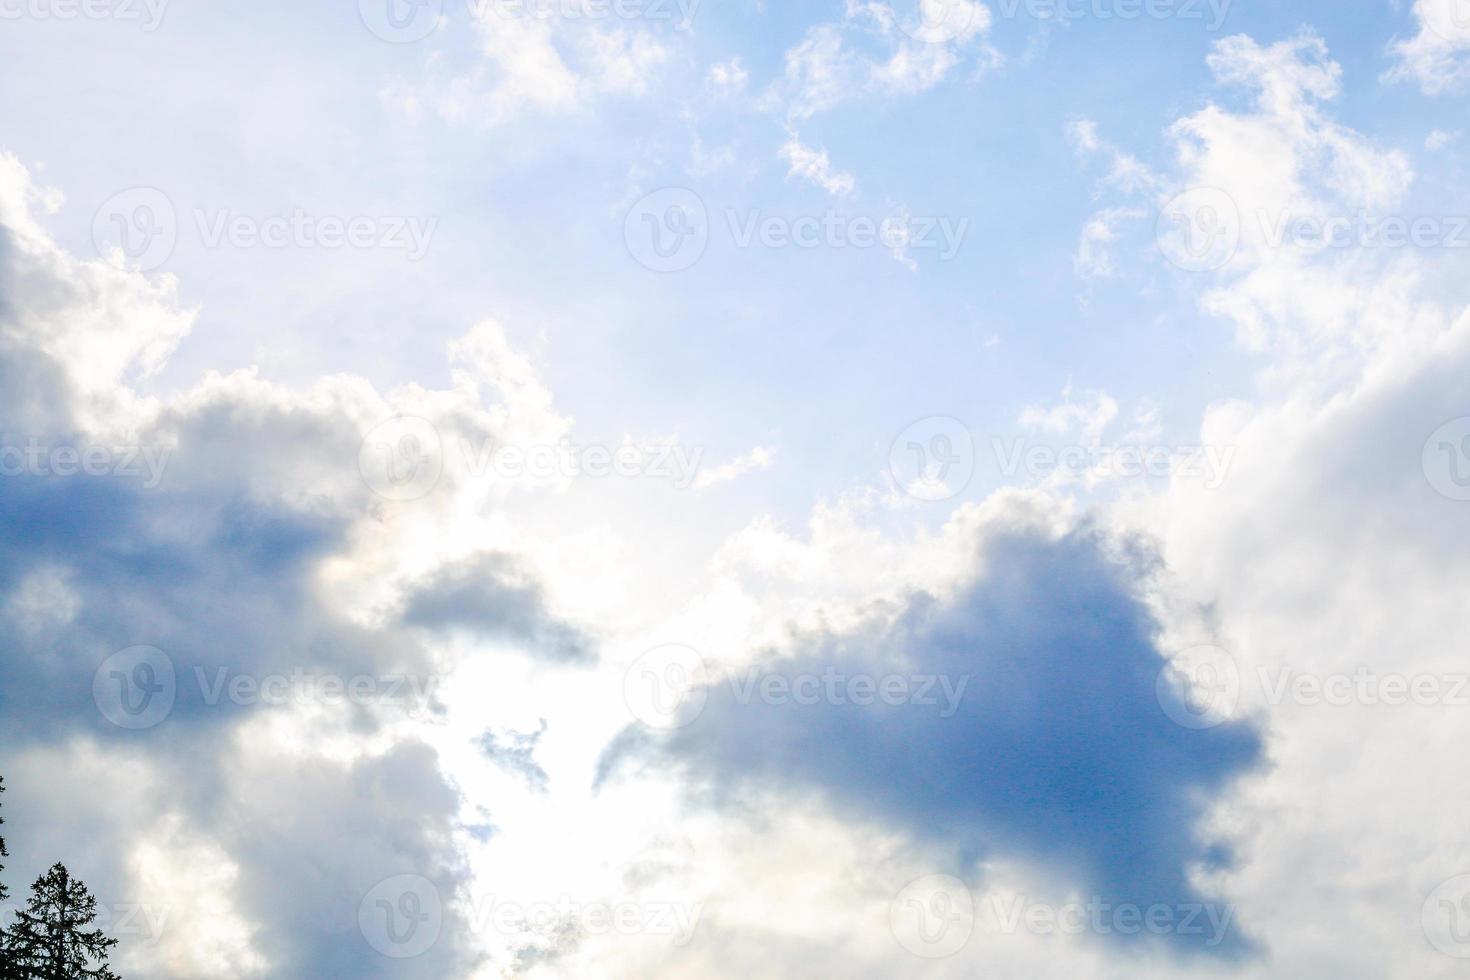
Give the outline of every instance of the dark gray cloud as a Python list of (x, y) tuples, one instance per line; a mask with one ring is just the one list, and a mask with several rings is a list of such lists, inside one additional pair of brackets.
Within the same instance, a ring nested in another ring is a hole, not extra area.
[[(373, 628), (323, 591), (323, 567), (354, 554), (385, 508), (358, 471), (363, 411), (381, 411), (375, 392), (346, 381), (316, 400), (243, 378), (211, 379), (177, 400), (141, 407), (115, 378), (132, 376), (167, 297), (102, 264), (81, 265), (0, 227), (0, 447), (12, 447), (0, 490), (0, 768), (9, 778), (13, 883), (59, 859), (72, 864), (103, 901), (170, 903), (175, 897), (146, 893), (133, 855), (141, 837), (168, 826), (227, 855), (240, 871), (226, 900), (252, 928), (273, 977), (460, 977), (474, 971), (467, 937), (447, 906), (466, 873), (457, 860), (461, 797), (431, 748), (401, 736), (373, 742), (372, 753), (347, 759), (315, 752), (317, 745), (258, 747), (246, 726), (279, 707), (252, 686), (269, 679), (382, 680), (366, 700), (338, 698), (304, 730), (364, 747), (414, 709), (432, 708), (433, 681), (446, 668), (436, 629), (461, 626), (524, 643), (530, 653), (567, 660), (588, 657), (585, 638), (548, 614), (540, 585), (507, 554), (452, 569), (419, 583), (408, 606), (412, 627), (393, 619)], [(421, 956), (400, 960), (374, 950), (359, 921), (360, 902), (377, 883), (396, 875), (417, 875), (437, 889), (446, 904), (440, 940)], [(113, 654), (141, 644), (167, 656), (176, 685), (167, 715), (136, 731), (117, 726), (94, 698), (94, 677)], [(168, 452), (157, 481), (123, 473), (61, 474), (49, 466), (10, 468), (16, 450), (95, 449)], [(143, 431), (98, 437), (96, 416), (112, 398)], [(93, 325), (125, 339), (88, 346)], [(243, 698), (228, 692), (237, 678), (248, 683)]]
[(590, 640), (580, 631), (549, 613), (542, 585), (529, 575), (515, 556), (494, 552), (481, 554), (456, 565), (441, 568), (411, 595), (403, 615), (405, 624), (433, 629), (464, 629), (489, 637), (521, 643), (532, 653), (554, 660), (583, 661), (592, 659)]
[[(764, 677), (936, 677), (934, 704), (923, 704), (915, 682), (908, 697), (857, 706), (846, 688), (816, 698), (762, 697), (747, 679), (713, 681), (698, 717), (684, 727), (656, 736), (630, 729), (608, 749), (602, 778), (625, 766), (651, 760), (678, 765), (699, 796), (736, 809), (748, 791), (817, 792), (850, 818), (901, 828), (918, 840), (948, 849), (966, 870), (988, 855), (1023, 858), (1112, 904), (1185, 904), (1206, 901), (1189, 882), (1190, 868), (1224, 862), (1227, 852), (1201, 836), (1200, 819), (1214, 796), (1261, 759), (1262, 743), (1256, 731), (1239, 721), (1197, 731), (1175, 725), (1159, 704), (1155, 682), (1166, 660), (1156, 645), (1158, 627), (1138, 594), (1154, 563), (1145, 551), (1114, 555), (1092, 531), (1079, 530), (1057, 541), (1032, 533), (1011, 533), (987, 542), (978, 578), (949, 602), (921, 593), (861, 631), (804, 638), (762, 672)], [(940, 694), (945, 678), (953, 691), (967, 678), (958, 701)], [(1239, 934), (1219, 948), (1244, 948)]]

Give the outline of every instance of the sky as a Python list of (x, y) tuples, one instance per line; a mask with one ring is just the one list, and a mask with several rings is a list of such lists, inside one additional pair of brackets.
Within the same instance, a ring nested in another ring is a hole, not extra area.
[(1453, 978), (1470, 958), (1470, 851), (1462, 840), (1470, 685), (1460, 625), (1470, 570), (1470, 196), (1470, 2), (1455, 0), (346, 0), (320, 4), (186, 0), (0, 0), (0, 319), (0, 760), (11, 901), (58, 859), (95, 892), (120, 975), (162, 978), (950, 977)]

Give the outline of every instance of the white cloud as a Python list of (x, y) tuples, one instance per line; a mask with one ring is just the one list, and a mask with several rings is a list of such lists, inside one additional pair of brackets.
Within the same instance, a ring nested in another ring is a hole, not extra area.
[(699, 490), (734, 480), (750, 472), (769, 469), (775, 461), (775, 452), (765, 447), (756, 447), (748, 452), (717, 466), (701, 470), (692, 485), (694, 489)]
[(792, 135), (780, 151), (781, 158), (789, 164), (789, 176), (803, 178), (835, 196), (844, 196), (852, 193), (856, 187), (856, 178), (849, 173), (834, 170), (826, 150), (817, 150), (804, 146), (796, 134)]
[(446, 68), (447, 59), (437, 52), (427, 60), (421, 82), (394, 82), (383, 89), (382, 96), (386, 104), (414, 115), (427, 107), (452, 120), (498, 125), (528, 112), (562, 114), (584, 109), (600, 96), (641, 97), (671, 55), (670, 46), (649, 27), (613, 25), (593, 18), (508, 14), (495, 4), (471, 5), (474, 12), (475, 58), (469, 70), (458, 71)]
[(1418, 26), (1418, 33), (1411, 38), (1397, 42), (1391, 47), (1399, 62), (1388, 74), (1389, 79), (1415, 81), (1428, 94), (1441, 94), (1460, 89), (1470, 77), (1470, 5), (1463, 0), (1415, 0), (1413, 10)]

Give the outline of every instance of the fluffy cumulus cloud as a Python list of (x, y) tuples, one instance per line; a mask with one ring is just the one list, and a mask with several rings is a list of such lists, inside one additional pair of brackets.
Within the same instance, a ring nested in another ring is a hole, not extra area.
[(1397, 62), (1387, 76), (1396, 80), (1411, 80), (1429, 94), (1447, 94), (1462, 90), (1470, 75), (1470, 10), (1462, 0), (1416, 0), (1412, 8), (1418, 31), (1411, 37), (1394, 43), (1391, 48)]
[(395, 82), (382, 90), (385, 103), (415, 115), (427, 108), (451, 120), (495, 126), (529, 113), (554, 114), (585, 112), (599, 97), (637, 97), (647, 93), (650, 80), (670, 58), (674, 39), (687, 31), (694, 11), (674, 3), (656, 8), (680, 17), (612, 17), (613, 7), (584, 0), (558, 2), (489, 0), (468, 5), (473, 40), (469, 53), (456, 50), (465, 27), (455, 22), (434, 36), (443, 46), (426, 60), (420, 80)]
[[(25, 854), (73, 852), (72, 833), (94, 842), (74, 870), (105, 894), (137, 896), (180, 917), (157, 944), (124, 949), (124, 966), (155, 976), (403, 975), (403, 968), (362, 941), (357, 905), (379, 881), (410, 868), (452, 897), (464, 872), (455, 837), (465, 832), (460, 795), (417, 725), (439, 712), (432, 680), (453, 665), (443, 631), (464, 627), (502, 640), (506, 657), (587, 660), (593, 656), (589, 636), (557, 615), (534, 570), (504, 541), (466, 535), (455, 514), (507, 490), (493, 475), (471, 473), (450, 449), (455, 439), (554, 439), (563, 427), (529, 366), (490, 323), (455, 345), (454, 387), (380, 393), (359, 378), (329, 378), (306, 390), (282, 388), (247, 372), (207, 378), (173, 397), (144, 397), (132, 385), (158, 367), (190, 327), (167, 279), (153, 283), (101, 260), (77, 261), (49, 241), (34, 217), (44, 198), (12, 157), (0, 161), (0, 213), (6, 478), (0, 482), (4, 688), (5, 763), (35, 843)], [(209, 917), (169, 896), (197, 869), (146, 860), (139, 851), (162, 847), (161, 835), (187, 842), (220, 870)], [(398, 452), (412, 436), (417, 464), (435, 469), (436, 481), (394, 483), (376, 451)], [(473, 955), (452, 931), (414, 970), (462, 974)], [(117, 806), (94, 805), (116, 792)]]
[[(791, 806), (814, 789), (848, 819), (880, 822), (953, 850), (952, 867), (967, 874), (980, 862), (1008, 857), (1030, 861), (1105, 903), (1180, 906), (1204, 902), (1189, 876), (1200, 867), (1224, 863), (1225, 855), (1202, 833), (1201, 817), (1213, 798), (1261, 760), (1261, 741), (1249, 725), (1238, 722), (1193, 731), (1177, 722), (1188, 710), (1160, 680), (1168, 660), (1158, 646), (1161, 630), (1140, 594), (1157, 563), (1147, 549), (1108, 545), (1090, 528), (1075, 528), (1056, 538), (1043, 529), (990, 528), (977, 547), (977, 571), (943, 599), (921, 592), (880, 610), (854, 629), (799, 636), (754, 672), (716, 680), (687, 698), (666, 739), (648, 739), (634, 729), (606, 760), (610, 772), (626, 760), (667, 759), (681, 765), (691, 785), (735, 811), (749, 805), (742, 791), (779, 788)], [(1218, 950), (1237, 948), (1243, 939), (1234, 933), (1213, 945)]]
[[(1221, 468), (1208, 478), (1123, 479), (1100, 465), (1041, 480), (976, 468), (965, 497), (944, 509), (906, 495), (896, 466), (783, 508), (734, 493), (809, 463), (795, 408), (712, 469), (689, 472), (677, 505), (603, 481), (491, 465), (496, 447), (561, 447), (578, 437), (538, 364), (491, 318), (447, 345), (443, 382), (384, 388), (347, 373), (288, 385), (255, 368), (160, 382), (197, 319), (174, 278), (128, 270), (124, 255), (81, 260), (47, 230), (63, 198), (0, 155), (0, 749), (11, 888), (60, 857), (110, 908), (140, 909), (113, 962), (122, 975), (166, 978), (383, 977), (1024, 977), (1447, 978), (1460, 975), (1446, 883), (1470, 872), (1463, 836), (1466, 687), (1461, 622), (1470, 573), (1470, 333), (1463, 226), (1422, 227), (1452, 174), (1455, 119), (1379, 136), (1351, 103), (1362, 65), (1308, 31), (1209, 39), (1199, 89), (1171, 96), (1155, 138), (1059, 110), (1049, 124), (1077, 210), (1050, 246), (1095, 311), (1130, 293), (1173, 307), (1192, 339), (1215, 336), (1234, 375), (1180, 416), (1178, 385), (1150, 361), (1026, 389), (995, 411), (1028, 440), (1091, 447), (1191, 443)], [(490, 124), (653, 92), (661, 70), (693, 67), (686, 113), (753, 107), (771, 187), (850, 200), (880, 183), (819, 126), (852, 100), (908, 100), (996, 63), (989, 12), (978, 2), (845, 2), (788, 30), (770, 57), (706, 48), (673, 26), (483, 4), (449, 16), (407, 56), (427, 78), (391, 91), (398, 103)], [(1454, 2), (1417, 0), (1406, 39), (1377, 42), (1388, 76), (1441, 98), (1463, 86), (1466, 39)], [(710, 270), (656, 280), (660, 303)], [(723, 172), (738, 170), (748, 143), (734, 137)], [(634, 300), (600, 293), (609, 321)]]

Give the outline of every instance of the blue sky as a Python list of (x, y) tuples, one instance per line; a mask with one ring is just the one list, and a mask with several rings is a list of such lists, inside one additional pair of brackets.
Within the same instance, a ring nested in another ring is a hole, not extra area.
[[(620, 6), (451, 0), (254, 4), (0, 1), (0, 82), (10, 91), (0, 143), (0, 538), (5, 802), (13, 888), (62, 853), (98, 891), (166, 913), (175, 925), (124, 937), (125, 976), (789, 976), (818, 968), (844, 975), (1451, 977), (1466, 949), (1436, 916), (1470, 870), (1440, 775), (1459, 764), (1467, 708), (1455, 705), (1470, 446), (1466, 399), (1470, 17), (1463, 0), (1145, 0), (706, 0)], [(1052, 933), (989, 921), (977, 910), (1036, 902), (1053, 912), (1087, 900), (1228, 909), (1236, 930), (1211, 942), (1118, 942), (1115, 929)], [(1361, 687), (1325, 708), (1289, 676), (1329, 686), (1360, 671), (1417, 678), (1444, 696), (1394, 707)], [(410, 956), (374, 918), (406, 895), (433, 904), (436, 939)], [(901, 924), (912, 896), (969, 914), (969, 941), (953, 949)], [(590, 930), (578, 916), (601, 905), (684, 914), (689, 932)], [(487, 926), (487, 910), (567, 897), (553, 924)], [(169, 706), (131, 727), (129, 682), (173, 677)], [(852, 678), (902, 679), (902, 710), (856, 702)], [(936, 715), (914, 689), (964, 677), (970, 699)], [(760, 688), (843, 675), (814, 705)], [(362, 697), (324, 697), (322, 679), (373, 678)], [(661, 259), (650, 229), (703, 228)], [(1384, 246), (1392, 223), (1423, 224), (1424, 241)], [(99, 785), (120, 801), (112, 814), (77, 806)], [(1344, 236), (1331, 248), (1290, 239), (1325, 226)], [(362, 241), (330, 248), (322, 238), (357, 224)], [(158, 231), (130, 254), (119, 235)]]

